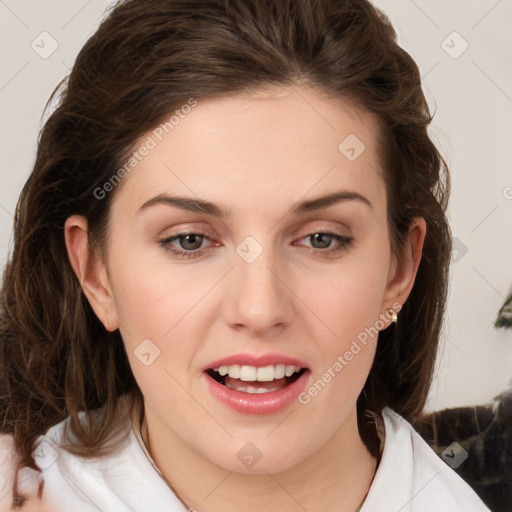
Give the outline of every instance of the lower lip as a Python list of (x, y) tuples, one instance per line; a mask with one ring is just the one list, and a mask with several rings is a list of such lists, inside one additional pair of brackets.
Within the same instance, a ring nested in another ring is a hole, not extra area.
[(218, 382), (205, 373), (203, 375), (210, 392), (215, 397), (225, 405), (238, 412), (246, 414), (255, 414), (259, 415), (276, 413), (285, 409), (298, 399), (299, 394), (303, 391), (306, 386), (310, 373), (307, 369), (297, 380), (282, 389), (265, 393), (248, 393), (239, 391), (229, 388)]

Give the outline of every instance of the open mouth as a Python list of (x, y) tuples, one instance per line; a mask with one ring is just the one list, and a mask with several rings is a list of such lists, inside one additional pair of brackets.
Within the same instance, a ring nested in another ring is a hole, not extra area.
[(268, 393), (286, 388), (301, 377), (308, 369), (295, 366), (282, 364), (270, 365), (263, 367), (257, 367), (245, 365), (239, 365), (221, 366), (217, 368), (211, 368), (206, 371), (207, 375), (219, 383), (229, 388), (239, 392), (254, 394), (261, 393)]

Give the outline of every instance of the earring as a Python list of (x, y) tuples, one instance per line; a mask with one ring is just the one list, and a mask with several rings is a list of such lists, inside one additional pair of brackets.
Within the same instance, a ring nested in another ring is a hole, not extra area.
[(397, 322), (398, 317), (396, 312), (392, 309), (388, 309), (387, 311), (388, 317), (389, 317), (393, 318), (390, 320), (394, 323), (398, 323)]

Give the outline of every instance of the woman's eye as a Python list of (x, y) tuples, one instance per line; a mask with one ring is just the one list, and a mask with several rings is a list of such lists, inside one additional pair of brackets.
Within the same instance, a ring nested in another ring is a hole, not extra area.
[(347, 249), (353, 241), (352, 238), (329, 232), (318, 232), (307, 235), (299, 240), (309, 240), (311, 245), (310, 246), (313, 250), (313, 252), (320, 253), (326, 253), (335, 252)]
[(211, 240), (206, 234), (200, 233), (182, 233), (159, 241), (160, 245), (167, 251), (175, 256), (187, 258), (199, 257), (202, 253), (202, 245), (205, 240)]
[[(202, 255), (204, 247), (203, 242), (211, 240), (205, 233), (182, 233), (160, 240), (159, 243), (166, 251), (177, 257), (191, 259)], [(309, 240), (310, 244), (310, 251), (316, 253), (326, 253), (337, 252), (348, 248), (354, 240), (352, 238), (329, 232), (317, 232), (308, 235), (298, 240)]]

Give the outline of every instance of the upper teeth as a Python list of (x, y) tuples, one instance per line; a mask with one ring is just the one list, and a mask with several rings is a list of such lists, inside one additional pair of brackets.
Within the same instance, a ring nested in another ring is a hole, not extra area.
[(252, 381), (269, 382), (275, 379), (280, 379), (285, 377), (289, 377), (295, 373), (299, 372), (302, 368), (289, 365), (280, 364), (278, 365), (271, 365), (264, 367), (258, 367), (242, 365), (221, 366), (214, 369), (216, 371), (222, 376), (228, 375), (232, 378), (239, 379), (243, 381)]

